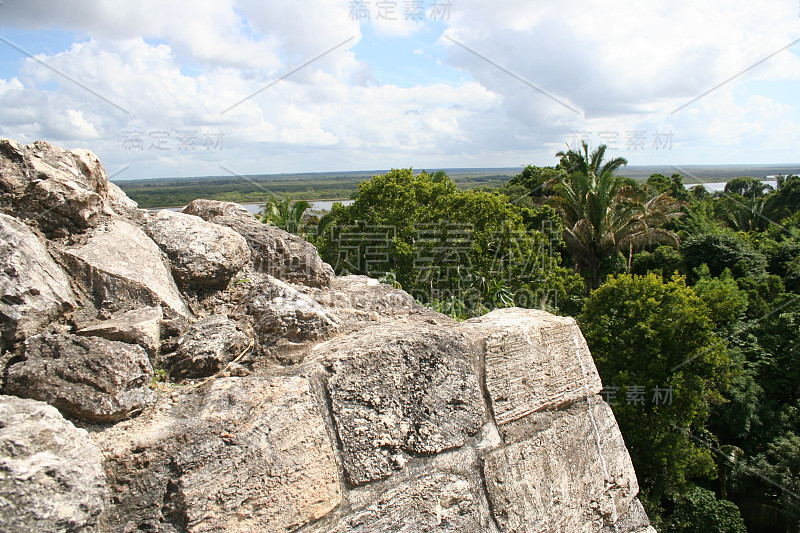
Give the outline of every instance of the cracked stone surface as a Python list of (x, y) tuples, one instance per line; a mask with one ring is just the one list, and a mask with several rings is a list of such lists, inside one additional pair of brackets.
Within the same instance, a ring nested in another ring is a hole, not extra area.
[(25, 224), (10, 216), (0, 214), (0, 352), (27, 337), (37, 333), (50, 322), (76, 307), (76, 303), (66, 275), (49, 254), (44, 244)]
[(238, 327), (236, 323), (224, 315), (212, 315), (191, 325), (178, 341), (178, 349), (173, 353), (166, 355), (163, 359), (164, 366), (169, 370), (170, 376), (178, 379), (207, 377), (221, 370), (224, 366), (242, 353), (251, 343), (250, 337)]
[(98, 518), (104, 508), (105, 482), (100, 451), (83, 430), (64, 419), (56, 409), (40, 401), (0, 395), (0, 530), (7, 533), (71, 531), (97, 531)]
[(560, 317), (541, 311), (513, 308), (494, 311), (484, 316), (466, 321), (463, 327), (471, 332), (484, 348), (486, 387), (490, 395), (497, 424), (502, 426), (538, 411), (560, 407), (601, 391), (602, 385), (587, 345), (574, 318)]
[(333, 451), (319, 407), (312, 392), (309, 380), (302, 377), (259, 377), (217, 379), (207, 386), (182, 395), (171, 405), (165, 405), (150, 419), (138, 419), (123, 423), (97, 437), (106, 457), (105, 466), (112, 479), (110, 508), (104, 516), (103, 528), (110, 531), (121, 531), (126, 525), (143, 530), (167, 531), (169, 527), (196, 532), (214, 531), (283, 533), (292, 531), (327, 514), (341, 501), (341, 492)]
[(563, 410), (538, 413), (540, 430), (529, 438), (495, 450), (486, 456), (484, 466), (487, 486), (494, 514), (503, 532), (526, 533), (537, 531), (572, 533), (595, 533), (605, 525), (612, 525), (625, 514), (638, 492), (638, 483), (623, 440), (610, 407), (598, 397), (593, 397), (591, 408), (585, 401)]
[(403, 467), (409, 456), (434, 454), (462, 445), (468, 436), (476, 433), (483, 423), (485, 411), (474, 369), (471, 347), (466, 338), (453, 329), (438, 329), (420, 324), (373, 326), (352, 335), (339, 338), (327, 345), (320, 358), (330, 360), (332, 374), (328, 381), (333, 413), (343, 448), (343, 461), (350, 481), (356, 485), (388, 476), (395, 470)]
[(77, 331), (78, 336), (92, 336), (139, 345), (143, 347), (151, 358), (157, 354), (160, 343), (160, 330), (163, 313), (160, 307), (145, 307), (118, 314), (106, 320), (85, 327)]
[(328, 287), (334, 275), (333, 269), (321, 260), (314, 246), (300, 237), (287, 232), (276, 227), (261, 223), (245, 208), (235, 203), (206, 200), (195, 200), (184, 208), (183, 213), (198, 216), (207, 221), (231, 228), (245, 238), (252, 252), (254, 264), (264, 272), (284, 281), (316, 287)]
[(184, 316), (191, 315), (163, 261), (160, 249), (142, 230), (120, 219), (114, 219), (106, 225), (96, 229), (85, 245), (65, 250), (64, 256), (71, 273), (93, 298), (98, 308), (111, 304), (111, 311), (123, 311), (138, 307), (163, 305)]
[(149, 386), (153, 371), (149, 358), (141, 346), (95, 337), (83, 337), (67, 334), (48, 334), (35, 335), (25, 341), (24, 360), (11, 364), (7, 369), (7, 377), (4, 393), (44, 401), (60, 410), (66, 416), (88, 421), (105, 422), (120, 420), (144, 408), (154, 396)]
[(168, 256), (172, 266), (172, 273), (178, 285), (184, 289), (198, 290), (223, 289), (234, 275), (250, 260), (251, 252), (244, 238), (230, 228), (205, 221), (200, 217), (165, 210), (161, 210), (146, 223), (143, 229)]

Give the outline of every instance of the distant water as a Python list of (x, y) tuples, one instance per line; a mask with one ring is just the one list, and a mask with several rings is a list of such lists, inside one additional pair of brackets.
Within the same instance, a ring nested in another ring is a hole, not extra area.
[[(334, 203), (339, 202), (346, 206), (351, 205), (355, 200), (322, 200), (318, 201), (311, 201), (311, 211), (324, 212), (330, 211)], [(687, 190), (697, 185), (702, 185), (710, 192), (719, 192), (723, 191), (727, 182), (705, 182), (701, 183), (689, 183), (683, 184)], [(261, 203), (244, 203), (239, 205), (243, 205), (250, 213), (257, 214), (260, 210)], [(777, 187), (777, 180), (773, 179), (760, 180), (765, 184), (775, 188)], [(165, 208), (150, 208), (150, 210), (155, 210), (166, 209), (172, 211), (180, 211), (183, 207), (169, 207)], [(770, 179), (772, 176), (768, 176)]]
[[(726, 187), (726, 182), (708, 182), (706, 183), (692, 183), (684, 184), (685, 188), (689, 189), (697, 185), (701, 185), (710, 192), (719, 192), (724, 191), (725, 185)], [(777, 180), (771, 180), (760, 180), (765, 184), (775, 188), (777, 187)]]
[(328, 201), (329, 200), (319, 201), (314, 201), (310, 202), (312, 211), (330, 211), (334, 203), (339, 202), (346, 206), (352, 205), (355, 201), (351, 199), (349, 200), (342, 200), (338, 201), (334, 200)]
[[(352, 204), (354, 200), (321, 200), (319, 201), (313, 201), (309, 202), (311, 205), (311, 211), (322, 211), (326, 212), (331, 210), (333, 203), (340, 202), (346, 206)], [(262, 203), (244, 203), (240, 205), (246, 208), (251, 213), (256, 214), (260, 211)], [(171, 211), (181, 211), (184, 207), (168, 207), (164, 208), (151, 208), (148, 210), (158, 210), (165, 209)]]

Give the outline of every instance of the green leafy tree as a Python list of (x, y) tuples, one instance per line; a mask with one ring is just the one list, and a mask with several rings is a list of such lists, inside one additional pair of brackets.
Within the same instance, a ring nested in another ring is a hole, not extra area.
[(717, 199), (717, 209), (722, 213), (722, 217), (726, 224), (733, 230), (745, 232), (762, 231), (767, 228), (771, 221), (768, 215), (769, 205), (769, 198), (759, 194), (755, 194), (746, 197), (735, 194), (730, 194)]
[(735, 445), (744, 452), (738, 464), (731, 469), (730, 498), (739, 503), (746, 522), (756, 530), (791, 531), (788, 524), (796, 524), (800, 516), (800, 503), (795, 496), (800, 488), (800, 450), (796, 435), (800, 434), (800, 350), (796, 339), (800, 338), (800, 296), (785, 292), (777, 276), (766, 276), (756, 280), (746, 277), (735, 280), (748, 299), (748, 309), (742, 319), (736, 324), (730, 337), (731, 353), (741, 364), (743, 371), (734, 380), (729, 394), (730, 404), (718, 406), (711, 427), (721, 442)]
[(658, 192), (657, 194), (668, 193), (673, 199), (683, 201), (689, 199), (689, 193), (683, 184), (683, 176), (677, 173), (668, 178), (661, 174), (654, 174), (650, 176), (646, 182), (647, 187)]
[[(715, 334), (708, 307), (681, 278), (666, 282), (655, 273), (644, 276), (621, 275), (610, 279), (590, 295), (579, 320), (605, 386), (619, 390), (621, 402), (612, 406), (634, 463), (645, 500), (652, 511), (658, 511), (666, 496), (678, 493), (686, 487), (689, 479), (714, 477), (716, 468), (709, 450), (692, 439), (691, 434), (704, 434), (711, 406), (724, 400), (721, 392), (729, 385), (730, 359), (723, 343)], [(671, 390), (672, 404), (653, 401), (655, 388)], [(637, 391), (646, 391), (648, 397), (632, 402), (626, 401)]]
[(631, 263), (636, 249), (661, 243), (668, 243), (674, 248), (679, 247), (680, 241), (678, 235), (666, 228), (673, 219), (680, 217), (682, 213), (678, 211), (678, 204), (669, 193), (662, 193), (647, 200), (644, 199), (644, 191), (637, 191), (632, 196), (632, 200), (640, 205), (640, 211), (629, 235), (623, 238), (621, 244), (628, 243), (628, 258), (627, 271), (631, 271)]
[(777, 183), (777, 189), (773, 195), (771, 195), (768, 211), (770, 217), (777, 220), (794, 215), (800, 211), (800, 175), (792, 175), (787, 177), (782, 176), (778, 176)]
[(800, 212), (782, 220), (780, 224), (770, 225), (768, 229), (762, 233), (754, 234), (752, 240), (756, 249), (765, 255), (767, 260), (767, 269), (769, 273), (780, 276), (787, 290), (800, 294)]
[(510, 189), (517, 186), (521, 187), (523, 191), (526, 191), (528, 196), (533, 199), (545, 199), (552, 196), (555, 192), (552, 186), (566, 176), (566, 170), (552, 167), (540, 167), (532, 165), (527, 165), (521, 173), (511, 179), (508, 185)]
[(763, 276), (766, 272), (766, 258), (759, 252), (742, 236), (731, 233), (704, 233), (690, 236), (683, 240), (681, 250), (688, 272), (692, 271), (703, 264), (707, 264), (712, 276), (719, 276), (727, 267), (735, 278)]
[(631, 267), (631, 273), (642, 275), (652, 272), (660, 274), (666, 279), (671, 277), (675, 272), (682, 273), (686, 272), (681, 253), (672, 246), (664, 245), (659, 245), (652, 252), (648, 251), (644, 251), (634, 254)]
[(711, 193), (702, 185), (696, 185), (687, 191), (687, 200), (692, 203), (700, 201), (704, 201), (711, 198)]
[[(616, 170), (627, 164), (627, 160), (621, 157), (615, 158), (608, 161), (604, 161), (607, 145), (601, 145), (590, 154), (588, 150), (588, 144), (582, 140), (580, 151), (570, 149), (566, 152), (560, 151), (555, 155), (561, 160), (556, 168), (565, 171), (567, 175), (578, 174), (586, 177), (595, 182), (606, 177), (613, 177)], [(563, 180), (565, 176), (558, 176), (559, 181)]]
[(718, 329), (727, 333), (733, 330), (735, 324), (743, 315), (747, 307), (748, 301), (747, 293), (740, 289), (730, 270), (726, 268), (719, 277), (711, 277), (708, 265), (704, 264), (695, 271), (699, 279), (692, 287), (700, 298), (705, 302), (709, 309), (709, 316), (714, 322)]
[(671, 187), (671, 183), (670, 179), (660, 173), (656, 173), (651, 175), (646, 181), (646, 185), (659, 193), (669, 192)]
[(671, 533), (746, 533), (745, 525), (738, 507), (732, 502), (723, 499), (719, 500), (712, 491), (696, 486), (692, 486), (675, 498), (674, 510), (670, 517), (667, 531)]
[(784, 434), (778, 435), (771, 440), (764, 451), (751, 460), (747, 460), (747, 465), (753, 470), (742, 472), (749, 482), (761, 486), (762, 492), (768, 500), (780, 509), (788, 522), (797, 524), (800, 519), (800, 498), (796, 495), (800, 494), (800, 436), (791, 431)]
[[(403, 288), (424, 303), (431, 300), (460, 312), (460, 308), (453, 300), (462, 300), (470, 314), (509, 305), (539, 305), (542, 296), (567, 285), (568, 271), (558, 266), (558, 254), (553, 249), (546, 234), (525, 224), (548, 217), (538, 217), (535, 210), (514, 206), (505, 194), (487, 191), (460, 191), (448, 177), (435, 178), (424, 172), (416, 174), (410, 169), (396, 169), (384, 175), (378, 175), (360, 185), (358, 196), (351, 206), (335, 205), (330, 214), (322, 218), (316, 243), (323, 258), (339, 272), (382, 275), (383, 271), (392, 270)], [(475, 280), (488, 280), (482, 284)]]
[(683, 241), (690, 236), (697, 235), (716, 234), (726, 231), (720, 222), (715, 208), (717, 204), (709, 197), (702, 200), (695, 201), (689, 205), (684, 205), (681, 210), (683, 214), (681, 217), (672, 219), (667, 227), (677, 233)]
[(590, 154), (586, 143), (582, 142), (582, 151), (569, 150), (555, 154), (560, 158), (559, 168), (566, 174), (557, 175), (556, 194), (551, 201), (561, 214), (564, 226), (564, 240), (577, 269), (584, 278), (587, 291), (600, 285), (604, 267), (608, 270), (609, 259), (619, 253), (622, 239), (632, 231), (632, 222), (639, 213), (639, 207), (634, 203), (620, 200), (624, 193), (630, 190), (614, 172), (628, 162), (623, 158), (616, 158), (604, 163), (606, 146), (602, 145)]
[(769, 185), (765, 184), (760, 180), (752, 177), (737, 177), (728, 181), (725, 186), (724, 191), (725, 193), (734, 194), (743, 197), (751, 198), (764, 196), (765, 192), (772, 189)]
[(758, 321), (773, 315), (776, 310), (781, 307), (788, 297), (792, 296), (785, 293), (785, 288), (780, 278), (774, 275), (768, 275), (756, 277), (741, 277), (736, 280), (741, 290), (746, 291), (748, 298), (748, 303), (744, 318), (747, 322), (753, 320)]

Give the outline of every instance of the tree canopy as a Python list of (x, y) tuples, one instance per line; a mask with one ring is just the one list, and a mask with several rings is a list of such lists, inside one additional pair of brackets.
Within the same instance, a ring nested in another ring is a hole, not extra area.
[[(666, 282), (656, 274), (641, 276), (623, 274), (608, 280), (589, 297), (579, 320), (605, 387), (618, 393), (617, 405), (612, 405), (636, 469), (641, 477), (643, 493), (652, 502), (657, 502), (662, 495), (679, 491), (692, 478), (713, 476), (714, 466), (710, 451), (693, 440), (690, 435), (703, 434), (712, 404), (721, 402), (730, 377), (730, 360), (724, 344), (715, 334), (715, 326), (706, 303), (680, 277)], [(657, 391), (669, 392), (669, 402), (663, 402)]]
[(558, 305), (558, 299), (569, 301), (569, 294), (575, 291), (576, 281), (565, 268), (559, 266), (559, 252), (554, 250), (548, 234), (558, 221), (546, 207), (535, 210), (516, 206), (502, 193), (485, 191), (460, 191), (446, 175), (432, 176), (425, 172), (414, 173), (412, 169), (396, 169), (384, 175), (378, 175), (360, 185), (358, 195), (351, 206), (335, 205), (331, 212), (320, 221), (320, 230), (316, 242), (322, 256), (340, 273), (374, 274), (377, 278), (391, 271), (394, 280), (420, 301), (436, 303), (450, 302), (447, 308), (465, 311), (454, 314), (468, 316), (494, 308), (513, 304), (534, 307)]

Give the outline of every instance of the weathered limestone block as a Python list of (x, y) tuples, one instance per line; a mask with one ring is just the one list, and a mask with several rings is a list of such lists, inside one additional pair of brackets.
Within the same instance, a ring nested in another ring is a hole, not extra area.
[(613, 524), (627, 512), (638, 491), (638, 485), (630, 458), (610, 407), (595, 395), (591, 407), (584, 401), (562, 410), (535, 413), (545, 427), (527, 440), (514, 443), (489, 453), (485, 458), (485, 477), (494, 514), (503, 532), (526, 533), (540, 532), (595, 533), (604, 526)]
[(79, 429), (60, 415), (56, 409), (42, 402), (10, 396), (0, 396), (0, 530), (7, 533), (78, 531), (96, 531), (98, 518), (104, 507), (105, 481), (99, 449), (89, 438), (85, 430)]
[(106, 173), (96, 156), (89, 150), (67, 150), (43, 141), (37, 141), (33, 144), (24, 146), (4, 138), (0, 143), (0, 170), (0, 190), (6, 194), (3, 199), (15, 214), (35, 220), (46, 233), (80, 231), (97, 225), (104, 214), (112, 214), (111, 204), (107, 202), (108, 184)]
[[(66, 153), (58, 153), (55, 160), (57, 161), (59, 166), (69, 165), (74, 162), (74, 166), (79, 172), (78, 179), (84, 184), (99, 194), (105, 199), (107, 195), (109, 183), (107, 174), (99, 159), (91, 150), (85, 149), (76, 149), (68, 151), (64, 150)], [(44, 149), (45, 160), (53, 161), (53, 157), (47, 153), (47, 151), (56, 152), (63, 150), (48, 143), (37, 141), (34, 145), (44, 147), (49, 144), (49, 148)], [(51, 162), (50, 166), (55, 166)], [(75, 174), (71, 169), (71, 173)]]
[(107, 191), (106, 202), (108, 205), (115, 213), (125, 215), (130, 215), (134, 214), (138, 207), (138, 203), (128, 197), (121, 188), (112, 182), (107, 182)]
[(127, 310), (138, 307), (163, 305), (184, 316), (191, 314), (183, 301), (172, 277), (163, 263), (160, 249), (143, 231), (132, 225), (119, 219), (114, 219), (102, 228), (97, 228), (84, 246), (66, 250), (63, 254), (71, 272), (94, 298), (97, 307), (112, 305), (113, 310)]
[(418, 533), (484, 533), (491, 530), (490, 519), (482, 508), (480, 485), (475, 484), (473, 479), (458, 473), (434, 472), (401, 483), (385, 491), (371, 504), (353, 511), (335, 523), (319, 530), (328, 533), (370, 533), (401, 530)]
[(151, 422), (140, 419), (122, 423), (96, 436), (106, 454), (106, 466), (111, 475), (111, 505), (103, 520), (106, 529), (119, 532), (127, 523), (132, 529), (159, 530), (167, 524), (192, 532), (208, 531), (286, 533), (324, 516), (340, 503), (341, 495), (335, 459), (322, 416), (307, 379), (300, 377), (221, 378), (181, 396), (177, 403)]
[(109, 319), (76, 331), (78, 336), (101, 337), (110, 340), (119, 341), (142, 346), (151, 358), (157, 354), (160, 345), (161, 325), (163, 313), (160, 307), (146, 307), (136, 309), (113, 316)]
[(411, 461), (404, 469), (397, 471), (387, 479), (351, 488), (342, 504), (320, 521), (303, 529), (303, 533), (371, 533), (395, 531), (430, 532), (499, 533), (494, 523), (481, 475), (479, 452), (471, 439), (467, 445), (440, 454)]
[(332, 268), (321, 260), (314, 246), (300, 237), (275, 227), (264, 224), (259, 221), (243, 207), (235, 203), (206, 200), (194, 200), (182, 212), (198, 216), (207, 221), (229, 227), (244, 237), (250, 247), (255, 266), (278, 279), (303, 285), (318, 287), (327, 287), (334, 276)]
[(251, 252), (244, 238), (233, 230), (227, 227), (205, 221), (199, 217), (165, 210), (161, 210), (143, 228), (148, 235), (168, 256), (172, 265), (172, 273), (177, 283), (181, 288), (195, 290), (222, 289), (227, 285), (233, 275), (240, 270), (250, 260)]
[(26, 225), (12, 217), (0, 213), (0, 351), (25, 338), (38, 332), (48, 323), (76, 306), (67, 276), (52, 259), (44, 245)]
[(252, 317), (254, 330), (262, 347), (283, 346), (303, 343), (321, 338), (339, 329), (335, 318), (328, 314), (324, 308), (311, 298), (301, 293), (289, 285), (268, 275), (265, 280), (259, 283), (247, 294), (239, 308), (241, 313)]
[(25, 170), (25, 158), (23, 146), (13, 140), (4, 138), (0, 140), (0, 192), (13, 198), (22, 194), (29, 183), (30, 179), (28, 174)]
[(365, 276), (355, 275), (340, 276), (333, 279), (329, 290), (321, 291), (314, 297), (323, 305), (338, 309), (347, 309), (360, 311), (366, 313), (375, 313), (385, 317), (395, 317), (409, 314), (415, 310), (428, 309), (419, 304), (406, 292), (378, 282), (378, 280)]
[(500, 426), (519, 419), (537, 411), (555, 408), (586, 398), (588, 394), (598, 394), (602, 389), (602, 384), (585, 340), (573, 318), (556, 316), (542, 311), (511, 308), (496, 310), (484, 316), (466, 321), (463, 326), (484, 349), (486, 387), (491, 398), (495, 419)]
[(655, 529), (650, 526), (650, 521), (643, 506), (638, 498), (634, 498), (626, 512), (615, 524), (605, 526), (599, 533), (655, 533)]
[(60, 410), (64, 415), (90, 421), (104, 422), (120, 420), (145, 407), (153, 399), (149, 384), (153, 371), (146, 352), (140, 346), (94, 337), (79, 337), (74, 335), (42, 334), (28, 338), (25, 344), (25, 360), (10, 365), (7, 370), (8, 374), (4, 393), (44, 401)]
[(462, 445), (468, 436), (477, 432), (483, 423), (485, 410), (473, 363), (473, 356), (467, 338), (452, 329), (436, 329), (429, 325), (390, 324), (369, 327), (351, 335), (337, 338), (327, 344), (317, 356), (333, 369), (327, 384), (333, 412), (343, 449), (343, 461), (350, 481), (356, 485), (387, 477), (395, 470), (403, 467), (409, 455), (435, 454)]
[(99, 194), (85, 189), (73, 181), (57, 180), (52, 179), (35, 182), (29, 199), (34, 201), (32, 208), (21, 212), (25, 215), (32, 213), (43, 212), (45, 216), (34, 217), (42, 229), (50, 234), (61, 228), (78, 231), (95, 226), (98, 222), (103, 209), (102, 199)]
[(238, 328), (236, 323), (224, 315), (212, 315), (191, 325), (187, 331), (178, 341), (178, 349), (165, 357), (165, 365), (169, 371), (170, 376), (178, 379), (206, 377), (222, 370), (224, 366), (242, 353), (251, 343), (250, 337)]

